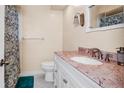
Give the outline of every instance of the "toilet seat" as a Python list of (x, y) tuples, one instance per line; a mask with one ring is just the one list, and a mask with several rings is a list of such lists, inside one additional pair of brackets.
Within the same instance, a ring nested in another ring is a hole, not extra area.
[(52, 62), (44, 62), (46, 63), (42, 63), (42, 67), (54, 67), (54, 63)]
[(49, 71), (48, 70), (50, 71), (53, 70), (54, 66), (54, 63), (52, 62), (45, 62), (43, 63), (42, 64), (42, 69)]

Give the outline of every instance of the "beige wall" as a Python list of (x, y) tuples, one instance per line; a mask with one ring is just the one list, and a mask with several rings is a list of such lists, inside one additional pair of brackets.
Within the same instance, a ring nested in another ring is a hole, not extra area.
[(21, 14), (22, 28), (22, 37), (33, 38), (42, 38), (45, 40), (37, 39), (26, 39), (22, 40), (22, 68), (22, 72), (35, 71), (40, 71), (41, 69), (41, 63), (44, 61), (48, 61), (53, 59), (53, 55), (54, 51), (58, 51), (62, 50), (63, 46), (63, 12), (61, 11), (52, 11), (49, 6), (21, 6)]
[[(124, 46), (124, 28), (122, 29), (117, 29), (105, 31), (100, 31), (87, 33), (85, 32), (86, 28), (87, 20), (86, 12), (86, 8), (85, 7), (87, 6), (81, 6), (77, 7), (73, 6), (69, 6), (65, 9), (64, 14), (64, 34), (63, 38), (64, 46), (64, 50), (74, 50), (78, 48), (79, 46), (83, 47), (92, 48), (94, 47), (99, 48), (103, 50), (108, 51), (115, 52), (117, 47)], [(74, 14), (78, 11), (86, 13), (85, 14), (85, 26), (83, 27), (79, 26), (75, 27), (73, 23), (73, 18)]]

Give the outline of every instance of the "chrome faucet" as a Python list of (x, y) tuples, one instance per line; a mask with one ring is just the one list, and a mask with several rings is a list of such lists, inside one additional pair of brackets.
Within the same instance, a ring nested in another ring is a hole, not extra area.
[(95, 57), (102, 60), (103, 59), (103, 55), (101, 51), (99, 50), (101, 49), (95, 48), (91, 48), (90, 50), (89, 48), (91, 56), (94, 57)]

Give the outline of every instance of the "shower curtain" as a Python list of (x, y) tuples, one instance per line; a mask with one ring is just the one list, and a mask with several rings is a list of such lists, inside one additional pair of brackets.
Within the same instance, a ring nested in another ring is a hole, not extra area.
[(14, 88), (17, 82), (18, 77), (20, 72), (20, 67), (19, 52), (19, 26), (18, 13), (16, 7), (17, 6), (11, 5), (6, 5), (5, 8), (5, 54), (4, 52), (5, 56), (5, 61), (10, 64), (6, 65), (5, 66), (5, 87), (10, 88)]

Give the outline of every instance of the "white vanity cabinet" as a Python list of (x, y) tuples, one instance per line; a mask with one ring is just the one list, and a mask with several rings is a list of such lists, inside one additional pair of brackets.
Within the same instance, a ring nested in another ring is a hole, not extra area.
[(68, 70), (67, 72), (65, 67), (63, 66), (65, 65), (60, 64), (59, 61), (55, 61), (54, 75), (54, 87), (59, 88), (67, 88), (76, 87), (75, 84), (71, 83), (75, 80), (71, 80), (73, 79), (69, 76)]
[(95, 88), (100, 88), (100, 86), (96, 83), (90, 79), (86, 76), (84, 75), (69, 64), (63, 60), (63, 59), (56, 55), (55, 54), (54, 60), (55, 64), (54, 69), (54, 87), (59, 88), (93, 88), (97, 87)]

